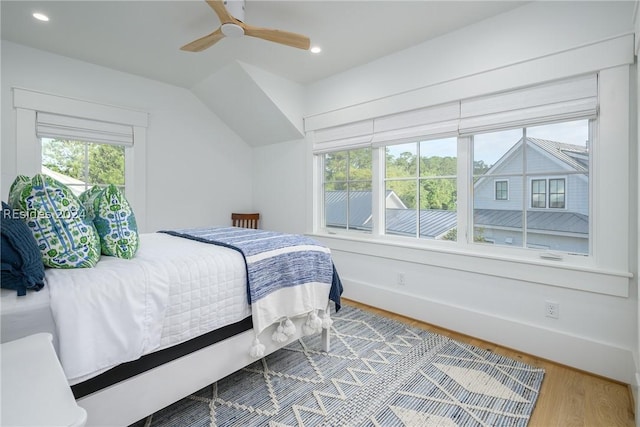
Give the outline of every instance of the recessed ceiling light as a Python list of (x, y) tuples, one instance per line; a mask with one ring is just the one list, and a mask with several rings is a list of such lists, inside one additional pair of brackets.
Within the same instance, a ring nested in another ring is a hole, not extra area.
[(35, 19), (46, 22), (49, 21), (49, 17), (48, 16), (37, 12), (32, 15)]
[(312, 48), (311, 46), (310, 52), (316, 54), (320, 53), (323, 50), (318, 46), (313, 46)]

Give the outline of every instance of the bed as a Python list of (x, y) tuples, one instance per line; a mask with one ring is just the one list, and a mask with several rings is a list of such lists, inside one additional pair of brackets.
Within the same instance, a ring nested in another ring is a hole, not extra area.
[[(104, 256), (94, 268), (66, 270), (49, 268), (46, 273), (47, 286), (39, 292), (29, 292), (25, 297), (15, 297), (15, 291), (2, 290), (2, 340), (7, 341), (38, 332), (53, 333), (55, 347), (77, 401), (88, 413), (88, 425), (128, 425), (233, 372), (309, 333), (322, 333), (324, 350), (329, 351), (330, 307), (339, 308), (340, 284), (327, 249), (320, 246), (311, 249), (322, 257), (329, 257), (330, 267), (319, 261), (312, 261), (316, 270), (331, 269), (329, 280), (306, 277), (263, 298), (257, 300), (250, 285), (259, 271), (269, 271), (265, 263), (274, 265), (264, 280), (270, 282), (288, 267), (278, 262), (297, 264), (300, 260), (297, 255), (287, 261), (278, 260), (286, 253), (292, 254), (297, 251), (282, 248), (251, 254), (241, 244), (229, 244), (230, 240), (209, 238), (211, 228), (140, 234), (140, 249), (132, 261)], [(281, 233), (231, 228), (214, 229), (226, 235), (242, 233), (243, 241), (269, 241)], [(271, 306), (260, 305), (271, 298)], [(291, 279), (285, 275), (279, 281)]]

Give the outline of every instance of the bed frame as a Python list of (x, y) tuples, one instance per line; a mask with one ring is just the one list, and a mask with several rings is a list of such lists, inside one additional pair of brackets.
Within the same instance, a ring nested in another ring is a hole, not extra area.
[[(254, 331), (250, 329), (179, 358), (78, 399), (77, 403), (88, 412), (87, 426), (127, 426), (207, 386), (256, 361), (249, 354), (249, 350), (255, 338)], [(278, 325), (272, 325), (260, 335), (261, 342), (266, 346), (265, 356), (300, 338), (306, 317), (291, 320), (296, 324), (296, 332), (286, 343), (276, 343), (270, 338)], [(330, 352), (330, 332), (326, 329), (322, 329), (322, 351)]]

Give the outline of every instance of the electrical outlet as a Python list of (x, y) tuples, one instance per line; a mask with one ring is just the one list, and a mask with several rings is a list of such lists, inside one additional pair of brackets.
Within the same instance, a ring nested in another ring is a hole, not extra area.
[(406, 282), (405, 281), (405, 274), (401, 272), (400, 271), (397, 275), (397, 285), (400, 286), (404, 286)]
[(558, 319), (559, 317), (559, 303), (551, 301), (545, 301), (545, 316), (551, 318)]

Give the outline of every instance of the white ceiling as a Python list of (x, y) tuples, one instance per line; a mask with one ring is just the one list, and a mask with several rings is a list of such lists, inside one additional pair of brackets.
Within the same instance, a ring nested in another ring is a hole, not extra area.
[[(3, 39), (172, 84), (189, 88), (236, 60), (253, 65), (301, 84), (307, 84), (498, 14), (522, 5), (524, 1), (430, 1), (424, 0), (402, 1), (347, 1), (325, 0), (270, 1), (258, 0), (247, 1), (245, 19), (248, 24), (300, 33), (310, 36), (312, 45), (318, 44), (324, 49), (320, 55), (314, 55), (309, 52), (249, 37), (237, 39), (226, 38), (204, 52), (194, 53), (179, 51), (180, 46), (211, 32), (219, 26), (218, 18), (203, 0), (161, 1), (11, 1), (1, 0), (1, 34)], [(51, 17), (48, 23), (36, 21), (31, 16), (37, 10)]]

